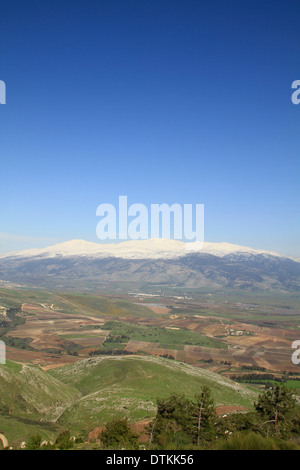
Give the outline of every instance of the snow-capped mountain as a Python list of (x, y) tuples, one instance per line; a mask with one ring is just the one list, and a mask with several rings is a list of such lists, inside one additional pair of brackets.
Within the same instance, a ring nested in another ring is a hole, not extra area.
[(256, 255), (260, 254), (281, 257), (278, 253), (259, 250), (224, 242), (222, 243), (210, 243), (206, 242), (202, 244), (198, 242), (191, 242), (187, 243), (170, 239), (149, 239), (147, 240), (133, 240), (117, 243), (108, 244), (104, 243), (94, 243), (82, 240), (72, 240), (42, 249), (33, 249), (1, 255), (0, 258), (14, 257), (15, 258), (26, 258), (37, 257), (41, 258), (64, 257), (78, 257), (85, 256), (93, 258), (104, 258), (111, 257), (127, 259), (172, 259), (181, 257), (191, 253), (208, 254), (220, 257), (231, 255)]
[(217, 289), (264, 290), (280, 292), (294, 292), (300, 290), (300, 262), (276, 253), (227, 243), (204, 243), (204, 247), (197, 243), (185, 243), (180, 241), (161, 239), (142, 240), (111, 244), (86, 242), (82, 240), (74, 240), (42, 249), (20, 251), (0, 256), (0, 280), (10, 281), (33, 286), (40, 286), (50, 288), (93, 288), (124, 289), (166, 286), (184, 288), (207, 288), (211, 290)]

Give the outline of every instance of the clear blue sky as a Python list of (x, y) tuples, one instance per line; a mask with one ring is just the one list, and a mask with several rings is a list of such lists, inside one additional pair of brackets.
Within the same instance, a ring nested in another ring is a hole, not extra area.
[(1, 2), (0, 21), (0, 77), (7, 85), (7, 105), (0, 105), (0, 148), (1, 168), (0, 251), (37, 247), (76, 238), (96, 241), (96, 207), (103, 202), (116, 203), (119, 195), (127, 195), (130, 203), (205, 203), (205, 241), (226, 241), (300, 256), (299, 203), (300, 109), (291, 102), (291, 83), (300, 78), (300, 0), (183, 0), (68, 0), (11, 0)]

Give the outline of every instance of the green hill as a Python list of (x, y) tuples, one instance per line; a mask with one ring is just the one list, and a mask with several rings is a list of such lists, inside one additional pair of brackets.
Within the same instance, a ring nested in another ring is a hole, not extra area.
[(76, 388), (82, 394), (82, 398), (66, 409), (59, 419), (60, 423), (66, 425), (71, 422), (77, 430), (97, 424), (101, 425), (113, 417), (118, 417), (126, 415), (133, 420), (146, 419), (154, 416), (156, 411), (156, 401), (158, 397), (166, 397), (173, 393), (184, 394), (192, 398), (199, 390), (202, 385), (208, 385), (212, 390), (214, 398), (217, 404), (235, 405), (252, 407), (255, 395), (252, 391), (223, 377), (212, 372), (174, 361), (161, 358), (147, 357), (119, 357), (88, 358), (73, 365), (49, 371), (51, 375), (62, 382)]
[(46, 372), (34, 366), (22, 365), (8, 361), (7, 365), (0, 367), (0, 407), (1, 411), (0, 430), (13, 442), (25, 440), (35, 430), (51, 438), (54, 432), (66, 428), (74, 433), (80, 431), (86, 433), (93, 428), (103, 424), (114, 417), (126, 416), (133, 421), (150, 418), (156, 415), (156, 399), (166, 397), (173, 393), (184, 394), (192, 398), (204, 384), (211, 388), (216, 404), (235, 405), (252, 408), (255, 394), (243, 385), (235, 383), (215, 373), (164, 358), (116, 356), (87, 359), (76, 363)]
[(37, 416), (44, 418), (50, 421), (57, 419), (61, 409), (74, 402), (79, 395), (78, 391), (56, 379), (37, 367), (20, 364), (10, 361), (4, 366), (0, 366), (0, 406), (1, 412), (19, 416), (25, 416), (28, 418), (34, 418)]
[(72, 404), (80, 395), (78, 391), (70, 386), (64, 384), (37, 367), (20, 364), (11, 361), (7, 361), (6, 365), (0, 365), (0, 433), (4, 433), (9, 442), (12, 443), (24, 441), (30, 435), (38, 432), (45, 438), (53, 438), (57, 433), (59, 428), (55, 424), (55, 422), (68, 405)]

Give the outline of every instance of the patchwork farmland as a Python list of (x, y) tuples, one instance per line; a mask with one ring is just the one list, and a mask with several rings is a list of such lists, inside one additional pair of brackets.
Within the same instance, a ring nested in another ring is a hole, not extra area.
[[(275, 306), (272, 298), (269, 305), (264, 297), (258, 303), (240, 304), (234, 299), (230, 302), (206, 296), (199, 298), (184, 300), (165, 296), (156, 301), (147, 302), (147, 298), (133, 299), (129, 296), (116, 296), (51, 293), (21, 290), (15, 291), (1, 289), (0, 294), (1, 304), (8, 308), (12, 305), (21, 307), (18, 315), (22, 320), (8, 334), (11, 339), (7, 346), (7, 354), (9, 359), (33, 363), (47, 368), (75, 362), (92, 355), (117, 354), (125, 354), (161, 356), (185, 362), (195, 366), (230, 374), (230, 369), (245, 366), (263, 368), (271, 372), (280, 374), (286, 371), (297, 373), (298, 369), (291, 361), (291, 343), (298, 338), (298, 323), (300, 314), (294, 299), (284, 310), (280, 305), (280, 298)], [(13, 341), (25, 341), (23, 347), (15, 347)], [(280, 321), (276, 320), (280, 312)]]

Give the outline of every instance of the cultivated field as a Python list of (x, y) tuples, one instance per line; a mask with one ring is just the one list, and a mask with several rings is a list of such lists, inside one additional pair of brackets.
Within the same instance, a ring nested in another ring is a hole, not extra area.
[(132, 423), (152, 419), (155, 413), (157, 399), (175, 392), (193, 396), (203, 383), (211, 387), (220, 412), (250, 410), (259, 390), (271, 383), (283, 380), (300, 395), (300, 367), (291, 363), (292, 342), (300, 338), (300, 320), (299, 298), (244, 297), (243, 302), (240, 296), (233, 293), (231, 298), (203, 293), (193, 297), (189, 295), (158, 295), (149, 298), (140, 294), (138, 298), (130, 295), (82, 294), (20, 289), (0, 289), (0, 337), (7, 345), (7, 364), (0, 367), (0, 430), (5, 436), (19, 442), (36, 430), (47, 439), (67, 427), (75, 433), (87, 433), (110, 418), (127, 415)]
[(1, 289), (0, 294), (0, 303), (2, 307), (21, 305), (20, 317), (24, 320), (7, 333), (12, 338), (26, 340), (26, 348), (14, 347), (9, 341), (7, 354), (10, 359), (34, 363), (46, 367), (70, 363), (96, 353), (100, 354), (118, 352), (159, 356), (172, 356), (174, 359), (210, 369), (219, 371), (246, 366), (263, 368), (274, 373), (292, 372), (297, 374), (300, 369), (291, 362), (291, 343), (300, 338), (300, 318), (299, 301), (295, 298), (273, 299), (261, 298), (236, 302), (240, 298), (222, 299), (217, 296), (202, 295), (200, 299), (183, 298), (162, 296), (158, 299), (133, 299), (129, 296), (115, 296), (71, 294), (21, 290), (16, 291)]

